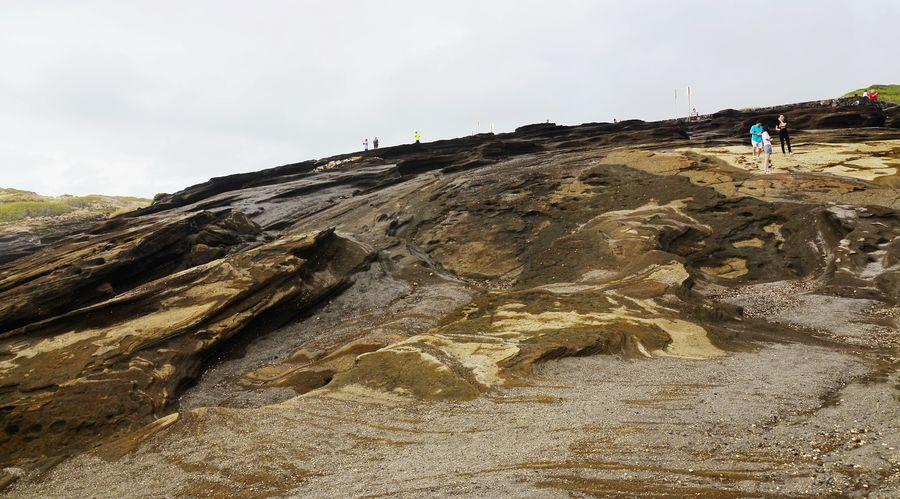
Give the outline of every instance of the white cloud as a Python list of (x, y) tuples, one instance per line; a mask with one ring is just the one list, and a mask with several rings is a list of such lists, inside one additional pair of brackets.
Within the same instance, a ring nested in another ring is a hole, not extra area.
[(416, 128), (429, 140), (464, 135), (480, 120), (484, 130), (494, 121), (500, 131), (547, 119), (567, 124), (628, 118), (659, 119), (672, 115), (671, 89), (691, 83), (701, 112), (828, 97), (871, 82), (900, 82), (900, 65), (892, 63), (900, 38), (894, 25), (900, 16), (899, 2), (880, 0), (865, 3), (807, 0), (772, 4), (729, 1), (578, 1), (332, 2), (112, 1), (4, 1), (0, 15), (0, 185), (29, 189), (49, 194), (95, 192), (152, 196), (217, 176), (359, 149), (362, 137), (378, 135), (384, 145), (408, 141)]

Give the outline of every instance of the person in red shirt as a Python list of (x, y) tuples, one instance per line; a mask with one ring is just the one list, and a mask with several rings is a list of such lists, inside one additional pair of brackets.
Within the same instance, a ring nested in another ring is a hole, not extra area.
[(878, 102), (878, 92), (875, 90), (873, 90), (869, 92), (869, 100), (872, 102)]

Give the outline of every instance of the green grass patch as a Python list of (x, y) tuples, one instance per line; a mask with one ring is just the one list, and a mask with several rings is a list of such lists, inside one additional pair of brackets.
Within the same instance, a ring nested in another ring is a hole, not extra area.
[(874, 90), (878, 92), (878, 100), (881, 102), (888, 102), (896, 104), (900, 104), (900, 85), (892, 84), (894, 85), (875, 84), (852, 91), (845, 94), (841, 97), (847, 98), (852, 97), (858, 97), (862, 95), (863, 91), (870, 90)]
[(139, 198), (98, 195), (75, 196), (69, 195), (64, 195), (56, 197), (44, 196), (28, 191), (5, 188), (0, 188), (0, 223), (16, 222), (25, 219), (39, 217), (52, 217), (74, 213), (79, 216), (88, 216), (107, 215), (126, 211), (149, 204), (149, 200)]
[(56, 201), (15, 201), (0, 203), (0, 222), (8, 222), (20, 220), (26, 218), (46, 216), (57, 216), (74, 211), (76, 208), (72, 207), (65, 203)]
[(33, 192), (15, 189), (0, 188), (0, 203), (4, 203), (22, 201), (43, 201), (48, 199), (47, 197), (39, 195)]

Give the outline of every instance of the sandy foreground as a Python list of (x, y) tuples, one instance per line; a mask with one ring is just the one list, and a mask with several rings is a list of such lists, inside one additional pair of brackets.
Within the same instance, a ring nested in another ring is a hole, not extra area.
[(627, 361), (608, 357), (585, 357), (546, 362), (532, 387), (505, 390), (502, 394), (468, 403), (384, 405), (341, 401), (325, 397), (296, 398), (279, 406), (250, 410), (206, 409), (187, 414), (183, 425), (147, 439), (136, 452), (120, 457), (113, 451), (79, 457), (57, 467), (35, 483), (23, 482), (8, 493), (13, 496), (199, 496), (240, 495), (354, 496), (398, 494), (565, 496), (572, 492), (609, 495), (666, 494), (736, 497), (751, 494), (797, 495), (866, 490), (870, 483), (891, 477), (878, 491), (884, 498), (898, 493), (897, 472), (900, 465), (900, 426), (896, 397), (897, 374), (884, 380), (858, 356), (825, 348), (796, 344), (774, 345), (712, 361), (665, 359)]

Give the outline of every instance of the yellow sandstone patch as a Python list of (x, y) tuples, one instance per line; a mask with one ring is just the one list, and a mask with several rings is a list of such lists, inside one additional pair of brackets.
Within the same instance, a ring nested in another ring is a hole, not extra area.
[(634, 149), (621, 149), (623, 150), (614, 151), (609, 154), (600, 161), (601, 164), (619, 164), (658, 175), (674, 175), (691, 166), (691, 161), (687, 158), (680, 154), (667, 153)]
[(764, 246), (765, 242), (758, 238), (752, 238), (745, 240), (732, 242), (732, 246), (736, 248), (754, 247), (757, 248)]
[[(900, 151), (900, 140), (885, 140), (862, 143), (811, 143), (795, 146), (793, 155), (782, 155), (778, 150), (772, 160), (776, 171), (791, 171), (815, 173), (825, 173), (873, 182), (882, 177), (895, 176), (898, 172), (898, 151)], [(737, 145), (724, 147), (680, 149), (684, 151), (693, 151), (714, 156), (737, 168), (754, 171), (760, 170), (760, 161), (751, 157), (749, 146)]]
[(701, 271), (709, 275), (721, 278), (730, 279), (734, 279), (742, 276), (748, 273), (745, 260), (738, 258), (730, 258), (725, 260), (721, 266), (715, 267), (701, 267)]
[(773, 223), (763, 227), (763, 230), (768, 233), (775, 235), (776, 240), (780, 245), (786, 241), (782, 233), (782, 224)]
[(673, 342), (664, 349), (651, 352), (656, 355), (692, 359), (703, 359), (723, 356), (724, 352), (710, 343), (706, 330), (697, 324), (678, 319), (655, 319), (651, 322), (658, 326), (671, 336)]

